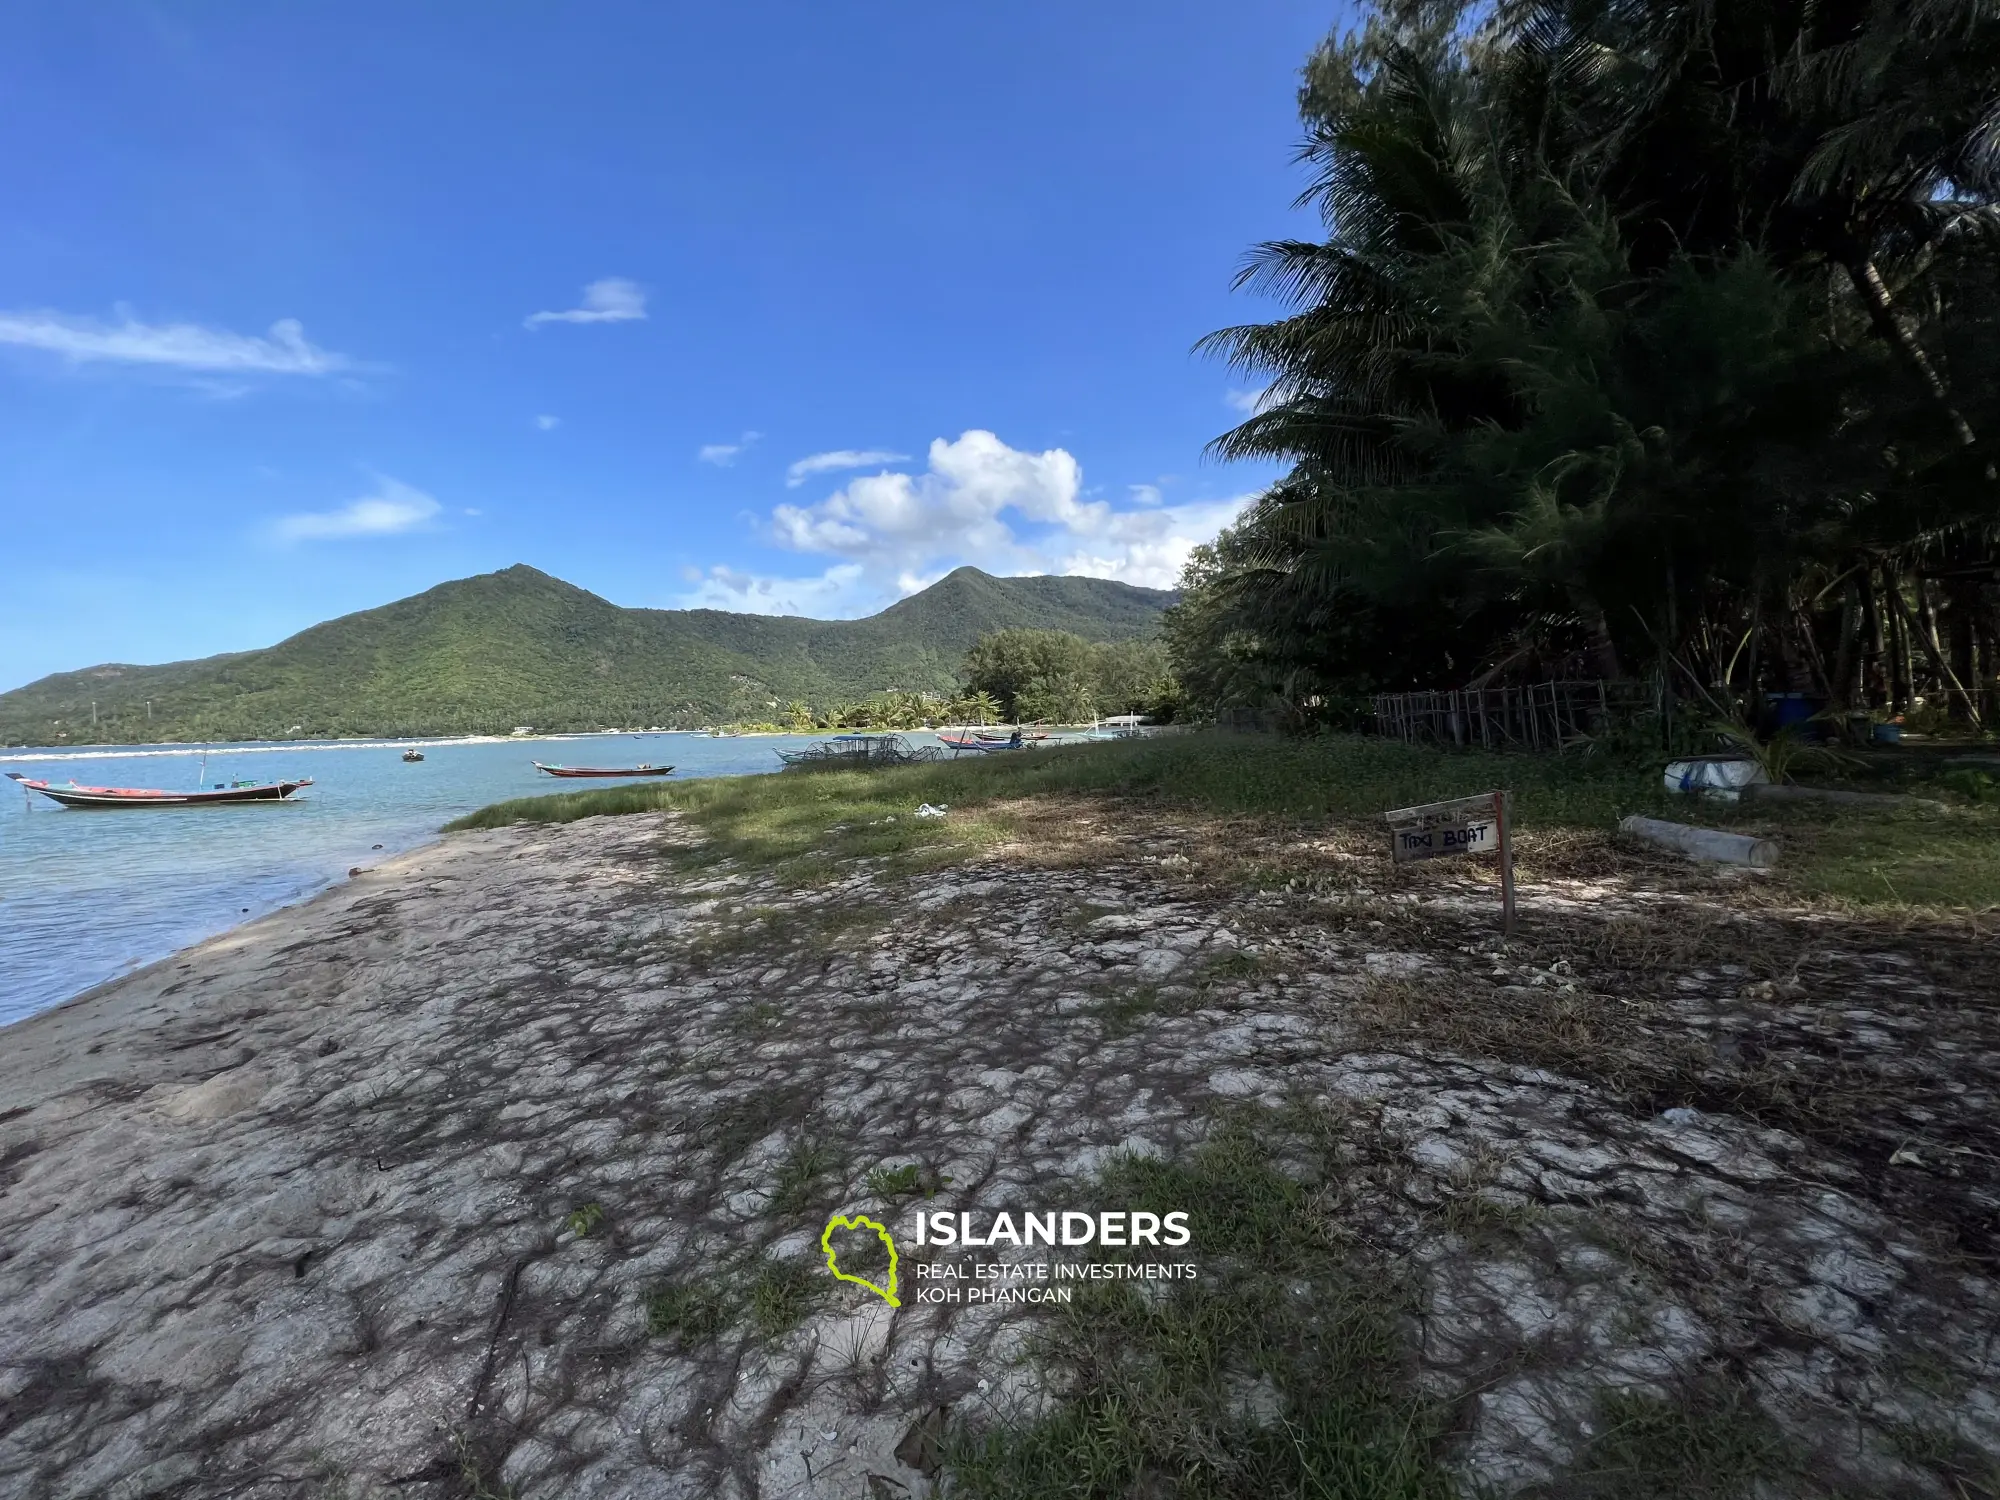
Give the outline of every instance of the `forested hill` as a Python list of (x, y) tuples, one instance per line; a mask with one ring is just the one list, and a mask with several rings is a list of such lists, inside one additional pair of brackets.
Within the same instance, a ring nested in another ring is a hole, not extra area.
[(156, 666), (104, 665), (50, 676), (0, 696), (0, 744), (123, 743), (363, 734), (502, 732), (516, 725), (565, 730), (769, 719), (773, 708), (798, 699), (820, 707), (892, 689), (951, 693), (966, 649), (982, 634), (1014, 625), (1064, 630), (1097, 642), (1151, 636), (1174, 594), (1102, 579), (1046, 576), (999, 578), (966, 567), (872, 617), (837, 622), (703, 610), (627, 609), (521, 564), (315, 626), (266, 649)]

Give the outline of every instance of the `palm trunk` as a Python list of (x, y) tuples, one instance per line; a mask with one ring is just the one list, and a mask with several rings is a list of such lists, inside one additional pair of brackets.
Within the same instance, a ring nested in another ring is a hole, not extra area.
[(1867, 308), (1875, 330), (1917, 374), (1938, 410), (1965, 447), (1976, 446), (1977, 436), (1951, 400), (1945, 382), (1912, 330), (1896, 315), (1888, 289), (1872, 259), (1860, 255), (1844, 265), (1856, 293)]
[(1835, 666), (1831, 676), (1832, 693), (1830, 706), (1843, 711), (1852, 707), (1857, 696), (1855, 685), (1860, 669), (1861, 617), (1857, 586), (1851, 579), (1844, 590)]
[[(1981, 719), (1978, 708), (1968, 691), (1953, 671), (1934, 635), (1919, 628), (1919, 622), (1911, 616), (1907, 605), (1898, 593), (1895, 603), (1903, 616), (1906, 630), (1916, 636), (1943, 684), (1956, 696), (1969, 722), (1976, 728), (1981, 727)], [(1928, 609), (1927, 593), (1920, 578), (1918, 585), (1920, 605)]]
[(1863, 575), (1862, 586), (1868, 645), (1867, 652), (1867, 692), (1872, 707), (1893, 702), (1886, 646), (1882, 607), (1874, 568), (1870, 567)]

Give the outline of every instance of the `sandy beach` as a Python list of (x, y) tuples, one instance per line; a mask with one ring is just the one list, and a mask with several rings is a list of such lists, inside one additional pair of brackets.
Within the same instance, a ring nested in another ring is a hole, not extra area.
[[(1340, 1174), (1315, 1188), (1316, 1219), (1415, 1287), (1410, 1377), (1450, 1415), (1452, 1463), (1503, 1493), (1557, 1481), (1585, 1450), (1605, 1390), (1680, 1391), (1727, 1369), (1815, 1465), (1868, 1493), (1949, 1494), (1906, 1435), (1947, 1433), (1968, 1462), (2000, 1453), (1993, 1245), (1995, 1023), (1982, 958), (1947, 941), (1686, 901), (1629, 878), (1543, 882), (1524, 891), (1526, 938), (1502, 952), (1482, 898), (1448, 882), (1391, 899), (1355, 854), (1319, 889), (1248, 890), (1207, 877), (1203, 828), (1064, 812), (1047, 842), (915, 878), (864, 862), (831, 883), (794, 889), (759, 871), (684, 859), (699, 837), (670, 814), (455, 835), (0, 1033), (0, 1496), (10, 1497), (915, 1496), (933, 1493), (946, 1426), (1009, 1429), (1055, 1399), (1032, 1355), (1035, 1306), (887, 1304), (822, 1272), (818, 1236), (835, 1209), (908, 1224), (916, 1208), (1087, 1202), (1091, 1176), (1115, 1157), (1177, 1160), (1230, 1113), (1311, 1109), (1341, 1125)], [(724, 1267), (745, 1300), (703, 1327), (660, 1296)], [(870, 1173), (912, 1163), (935, 1206)]]

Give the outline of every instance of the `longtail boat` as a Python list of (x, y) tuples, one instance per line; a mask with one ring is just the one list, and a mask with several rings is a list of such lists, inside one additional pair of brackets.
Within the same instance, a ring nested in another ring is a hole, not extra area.
[(531, 762), (538, 771), (560, 778), (609, 778), (662, 776), (670, 774), (675, 768), (671, 766), (654, 766), (649, 763), (633, 768), (604, 768), (570, 767)]
[(994, 737), (982, 735), (965, 734), (955, 735), (939, 732), (938, 737), (941, 743), (954, 751), (974, 751), (984, 753), (995, 753), (1023, 749), (1027, 740), (1022, 736)]
[(73, 781), (59, 785), (10, 771), (3, 774), (25, 788), (40, 793), (68, 808), (93, 809), (159, 806), (193, 806), (232, 803), (283, 801), (299, 789), (313, 785), (311, 778), (274, 782), (233, 781), (191, 791), (80, 786)]

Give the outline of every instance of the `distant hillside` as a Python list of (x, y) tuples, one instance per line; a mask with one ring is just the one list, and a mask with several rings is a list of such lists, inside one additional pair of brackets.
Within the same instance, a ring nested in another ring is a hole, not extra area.
[(982, 634), (1012, 625), (1062, 629), (1098, 642), (1150, 635), (1174, 594), (1101, 579), (1049, 576), (997, 578), (967, 567), (874, 616), (848, 622), (705, 611), (626, 609), (522, 564), (314, 626), (270, 648), (157, 666), (104, 665), (53, 675), (0, 696), (0, 744), (123, 743), (342, 735), (502, 732), (521, 723), (553, 731), (660, 724), (681, 727), (771, 716), (770, 704), (802, 700), (821, 708), (889, 689), (950, 692), (966, 649)]

